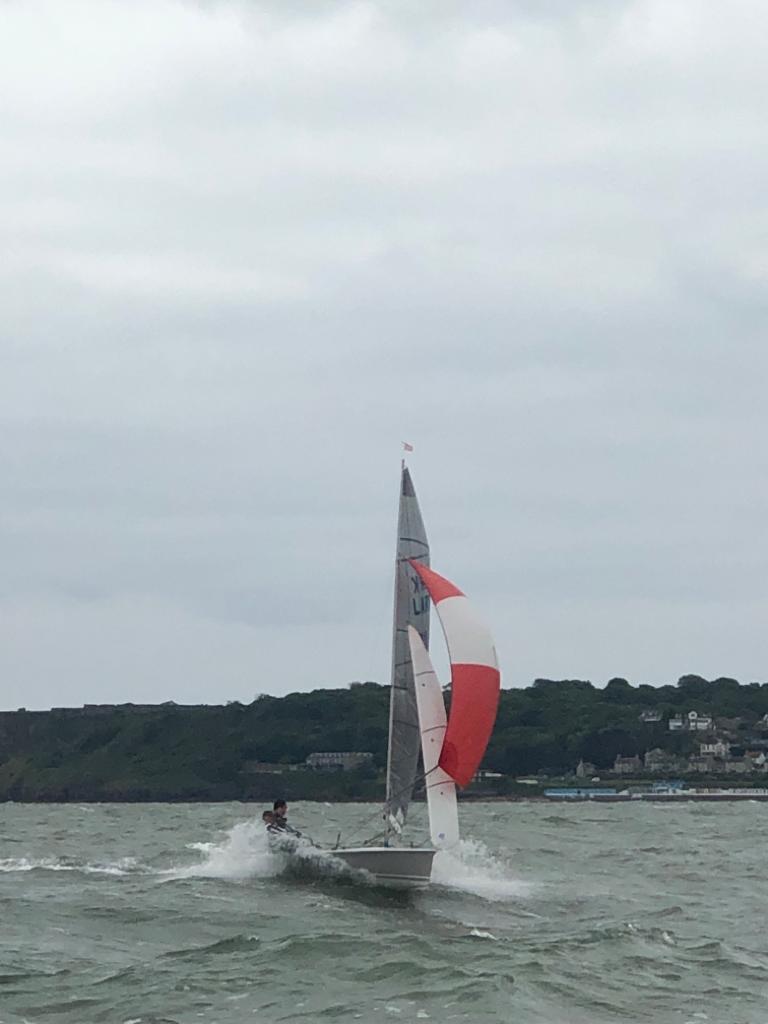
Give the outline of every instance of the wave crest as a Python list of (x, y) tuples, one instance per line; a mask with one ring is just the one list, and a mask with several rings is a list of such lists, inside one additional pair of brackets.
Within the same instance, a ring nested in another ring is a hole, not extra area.
[(476, 839), (463, 839), (452, 849), (438, 852), (434, 858), (432, 874), (433, 883), (472, 894), (494, 902), (516, 899), (529, 895), (534, 888), (534, 884), (512, 877), (507, 864), (490, 852), (485, 843)]

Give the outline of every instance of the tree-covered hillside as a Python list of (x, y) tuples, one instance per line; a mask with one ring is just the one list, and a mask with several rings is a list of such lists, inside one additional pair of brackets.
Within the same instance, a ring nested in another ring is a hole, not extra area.
[[(487, 766), (505, 773), (522, 774), (544, 771), (553, 775), (571, 771), (581, 758), (603, 769), (611, 766), (617, 754), (634, 755), (656, 747), (678, 754), (691, 752), (698, 740), (687, 732), (671, 733), (666, 722), (670, 716), (695, 711), (722, 719), (741, 719), (735, 726), (746, 738), (754, 734), (759, 719), (768, 712), (768, 683), (741, 685), (734, 679), (722, 678), (710, 682), (698, 676), (686, 675), (675, 685), (655, 687), (649, 685), (631, 686), (625, 679), (614, 678), (603, 688), (597, 688), (587, 681), (575, 680), (552, 681), (539, 679), (530, 688), (507, 691), (503, 694), (496, 727), (486, 758)], [(641, 722), (641, 713), (651, 710), (659, 711), (662, 719), (656, 723)]]
[[(288, 797), (378, 797), (382, 790), (380, 775), (386, 759), (389, 689), (372, 682), (341, 689), (298, 693), (281, 698), (262, 696), (249, 705), (182, 707), (170, 704), (147, 709), (130, 707), (0, 713), (0, 799), (33, 800), (124, 800), (265, 799), (278, 790)], [(602, 689), (582, 680), (537, 680), (531, 687), (502, 692), (498, 720), (483, 767), (512, 776), (543, 772), (556, 776), (572, 770), (580, 759), (609, 768), (617, 754), (640, 754), (654, 746), (680, 754), (693, 750), (697, 737), (668, 731), (666, 718), (693, 710), (725, 719), (748, 740), (760, 734), (762, 716), (768, 714), (768, 683), (741, 685), (734, 679), (705, 680), (697, 676), (685, 676), (675, 685), (633, 687), (624, 679), (613, 679)], [(375, 766), (336, 775), (304, 771), (264, 774), (262, 764), (301, 764), (312, 751), (371, 751)], [(642, 711), (659, 710), (663, 718), (655, 724), (640, 721)]]

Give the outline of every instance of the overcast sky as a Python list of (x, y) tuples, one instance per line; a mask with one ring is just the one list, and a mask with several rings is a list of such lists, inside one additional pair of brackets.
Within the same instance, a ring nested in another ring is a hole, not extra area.
[(488, 617), (498, 643), (505, 686), (528, 685), (536, 676), (665, 683), (686, 672), (766, 680), (768, 277), (768, 135), (766, 125), (768, 6), (763, 0), (451, 0), (171, 2), (167, 0), (3, 0), (0, 11), (0, 708), (108, 701), (214, 702), (389, 677), (392, 578), (400, 441), (417, 448), (410, 462), (438, 570), (456, 580)]

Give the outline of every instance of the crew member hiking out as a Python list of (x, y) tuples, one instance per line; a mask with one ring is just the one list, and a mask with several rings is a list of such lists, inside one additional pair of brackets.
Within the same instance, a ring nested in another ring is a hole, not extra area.
[(282, 799), (278, 799), (273, 802), (274, 827), (279, 830), (289, 833), (298, 837), (301, 833), (288, 824), (287, 819), (288, 807), (286, 801)]

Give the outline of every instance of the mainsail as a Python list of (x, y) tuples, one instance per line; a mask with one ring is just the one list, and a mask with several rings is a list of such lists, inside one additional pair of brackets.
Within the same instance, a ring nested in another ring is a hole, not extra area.
[(412, 563), (429, 567), (429, 546), (409, 470), (402, 464), (395, 580), (392, 671), (386, 799), (389, 824), (402, 824), (406, 816), (416, 778), (420, 744), (420, 732), (414, 685), (414, 678), (408, 636), (408, 627), (413, 626), (426, 648), (429, 643), (429, 595)]

